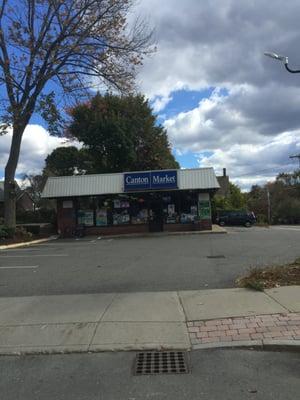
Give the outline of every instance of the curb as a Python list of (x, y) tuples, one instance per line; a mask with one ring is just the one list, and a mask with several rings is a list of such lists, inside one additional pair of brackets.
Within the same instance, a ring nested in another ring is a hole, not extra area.
[[(124, 345), (117, 348), (107, 347), (107, 348), (99, 346), (99, 348), (86, 348), (86, 345), (74, 346), (71, 345), (70, 347), (56, 346), (35, 349), (31, 347), (17, 349), (16, 348), (12, 349), (0, 350), (0, 356), (14, 356), (37, 355), (74, 354), (82, 354), (103, 353), (112, 352), (110, 353), (123, 352), (154, 351), (169, 351), (180, 350), (176, 346), (152, 346), (142, 345), (134, 347), (133, 345), (128, 346)], [(194, 345), (190, 348), (180, 349), (181, 351), (185, 351), (189, 352), (199, 350), (228, 349), (248, 349), (264, 351), (285, 351), (300, 352), (300, 340), (269, 340), (259, 340), (234, 342), (223, 342), (202, 344)]]
[(124, 344), (124, 345), (115, 346), (111, 345), (96, 345), (91, 347), (88, 345), (72, 345), (66, 346), (62, 345), (46, 346), (45, 347), (39, 346), (37, 348), (30, 346), (25, 347), (19, 346), (7, 346), (7, 348), (0, 349), (0, 358), (3, 356), (47, 355), (66, 354), (83, 354), (106, 353), (129, 352), (135, 352), (146, 351), (150, 352), (171, 351), (179, 351), (190, 352), (193, 348), (178, 346), (173, 344), (165, 345), (142, 344), (137, 346)]
[[(215, 235), (226, 234), (228, 233), (224, 228), (224, 231), (211, 231), (207, 230), (201, 231), (192, 231), (174, 232), (170, 232), (148, 233), (134, 233), (130, 234), (108, 235), (102, 235), (104, 236), (99, 235), (99, 236), (96, 240), (116, 239), (120, 239), (149, 238), (155, 238), (171, 236), (197, 235)], [(82, 239), (78, 239), (80, 242), (80, 240), (85, 241), (93, 240), (94, 235), (87, 235)], [(65, 239), (67, 240), (70, 238), (59, 238), (63, 240)]]
[(4, 245), (0, 246), (0, 250), (14, 249), (15, 248), (24, 247), (28, 246), (45, 242), (57, 239), (59, 237), (57, 236), (50, 236), (50, 237), (42, 239), (35, 240), (33, 241), (17, 243), (9, 245)]
[(159, 233), (139, 234), (132, 234), (112, 235), (106, 235), (101, 237), (102, 240), (108, 239), (112, 239), (127, 238), (127, 239), (134, 238), (144, 238), (161, 237), (174, 236), (195, 235), (202, 235), (209, 234), (207, 235), (222, 234), (227, 234), (227, 231), (187, 231), (183, 232), (167, 232)]
[(300, 340), (280, 340), (264, 339), (262, 340), (257, 340), (229, 342), (218, 342), (214, 343), (198, 344), (192, 345), (192, 350), (220, 349), (231, 348), (254, 348), (262, 350), (273, 350), (282, 351), (286, 350), (291, 351), (300, 351)]

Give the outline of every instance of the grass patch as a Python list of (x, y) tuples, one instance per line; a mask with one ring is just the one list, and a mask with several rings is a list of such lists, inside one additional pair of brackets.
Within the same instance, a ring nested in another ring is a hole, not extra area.
[(262, 269), (254, 268), (250, 270), (249, 274), (236, 280), (236, 284), (238, 287), (249, 288), (260, 291), (271, 288), (283, 286), (300, 285), (300, 257), (292, 263), (280, 266), (273, 266)]

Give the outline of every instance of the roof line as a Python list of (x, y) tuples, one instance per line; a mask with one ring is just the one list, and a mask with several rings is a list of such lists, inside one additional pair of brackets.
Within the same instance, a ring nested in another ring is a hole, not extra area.
[(125, 173), (134, 173), (151, 172), (170, 171), (175, 171), (173, 170), (180, 171), (193, 171), (202, 170), (213, 169), (213, 167), (204, 167), (202, 168), (191, 168), (173, 169), (153, 170), (130, 171), (119, 172), (113, 173), (93, 174), (85, 174), (71, 175), (53, 176), (49, 176), (48, 179), (73, 178), (78, 178), (88, 176), (97, 176), (101, 175), (102, 176), (121, 175)]

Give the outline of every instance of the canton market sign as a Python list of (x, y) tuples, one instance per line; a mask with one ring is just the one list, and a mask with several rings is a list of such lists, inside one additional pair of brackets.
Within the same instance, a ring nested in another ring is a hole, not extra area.
[(165, 171), (142, 172), (124, 173), (124, 192), (131, 191), (155, 190), (170, 189), (178, 189), (177, 180), (177, 170), (169, 170)]

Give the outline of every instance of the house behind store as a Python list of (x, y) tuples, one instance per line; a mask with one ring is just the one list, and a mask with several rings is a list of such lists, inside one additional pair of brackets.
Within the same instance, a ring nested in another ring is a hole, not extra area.
[[(20, 189), (20, 188), (17, 183), (15, 183), (16, 187), (16, 201), (17, 209), (21, 211), (34, 211), (35, 205), (34, 201), (30, 194), (25, 190)], [(0, 216), (4, 216), (4, 181), (0, 181)]]
[(212, 226), (210, 201), (213, 195), (220, 187), (213, 168), (202, 168), (198, 169), (146, 171), (109, 174), (81, 175), (57, 177), (49, 177), (42, 194), (42, 198), (57, 199), (57, 216), (58, 232), (63, 236), (72, 236), (77, 226), (84, 226), (87, 234), (95, 234), (99, 235), (127, 233), (139, 233), (151, 231), (175, 231), (210, 230)]
[(216, 194), (226, 197), (229, 195), (230, 191), (230, 184), (229, 177), (226, 172), (226, 168), (223, 168), (223, 175), (221, 176), (217, 176), (217, 179), (220, 186)]

